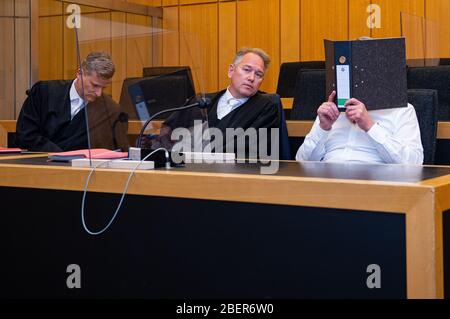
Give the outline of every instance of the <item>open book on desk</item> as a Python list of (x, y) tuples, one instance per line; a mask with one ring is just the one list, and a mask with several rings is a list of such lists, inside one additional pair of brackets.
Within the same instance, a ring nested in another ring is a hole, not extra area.
[(89, 149), (81, 149), (83, 150), (68, 151), (64, 152), (50, 153), (48, 155), (50, 160), (55, 161), (60, 161), (67, 162), (76, 159), (85, 158), (89, 158), (89, 153), (91, 159), (115, 159), (128, 158), (128, 152), (118, 152), (106, 149), (91, 149), (89, 152)]

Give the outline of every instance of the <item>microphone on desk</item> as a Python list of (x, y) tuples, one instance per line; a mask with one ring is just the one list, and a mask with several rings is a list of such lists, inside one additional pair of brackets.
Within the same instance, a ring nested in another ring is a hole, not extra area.
[[(136, 147), (130, 147), (129, 152), (129, 159), (140, 160), (145, 157), (146, 154), (150, 153), (150, 150), (143, 151), (142, 147), (142, 139), (146, 128), (151, 121), (158, 116), (162, 114), (172, 112), (186, 110), (192, 108), (197, 107), (201, 109), (206, 109), (211, 103), (211, 99), (204, 97), (196, 97), (195, 102), (190, 104), (179, 107), (172, 108), (166, 109), (156, 113), (149, 117), (146, 121), (142, 127), (137, 140)], [(163, 166), (158, 164), (158, 162), (163, 160), (167, 161), (163, 164), (168, 168), (168, 161), (166, 153), (164, 158), (158, 158), (157, 154), (154, 159), (150, 158), (147, 160), (155, 160), (155, 166)]]
[(128, 114), (124, 112), (120, 112), (117, 119), (114, 122), (112, 126), (112, 133), (113, 139), (114, 149), (118, 149), (118, 145), (116, 135), (116, 127), (118, 123), (127, 123), (129, 119), (129, 118)]

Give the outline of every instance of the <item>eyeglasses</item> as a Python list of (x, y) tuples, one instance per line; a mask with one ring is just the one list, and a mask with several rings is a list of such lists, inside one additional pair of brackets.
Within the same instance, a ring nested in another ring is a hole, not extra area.
[(254, 72), (256, 77), (259, 79), (263, 79), (265, 73), (257, 70), (255, 70), (251, 67), (247, 65), (243, 65), (245, 66), (239, 66), (240, 69), (246, 74), (250, 74)]

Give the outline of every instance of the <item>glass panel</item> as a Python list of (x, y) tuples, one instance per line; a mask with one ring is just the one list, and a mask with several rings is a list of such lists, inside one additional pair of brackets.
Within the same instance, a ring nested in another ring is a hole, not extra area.
[(408, 66), (416, 67), (421, 66), (431, 66), (439, 64), (439, 26), (437, 22), (429, 19), (402, 12), (401, 15), (401, 25), (402, 35), (406, 40), (406, 48), (407, 62)]
[[(12, 119), (14, 115), (12, 107), (11, 107), (14, 103), (14, 45), (4, 45), (0, 51), (0, 119)], [(14, 18), (0, 17), (0, 24), (0, 43), (14, 43)]]
[(29, 87), (30, 76), (30, 0), (2, 0), (0, 3), (0, 44), (0, 83), (0, 120), (10, 120), (16, 118), (21, 104), (25, 98), (25, 90)]
[[(95, 113), (92, 107), (87, 107), (92, 147), (96, 147), (98, 137), (104, 143), (106, 138), (109, 148), (115, 148), (119, 146), (114, 135), (121, 124), (120, 112), (127, 113), (129, 119), (144, 121), (161, 110), (181, 106), (197, 92), (205, 93), (204, 56), (206, 50), (198, 34), (187, 32), (179, 32), (177, 15), (175, 24), (167, 23), (164, 27), (162, 18), (83, 5), (75, 5), (68, 1), (46, 0), (40, 2), (39, 15), (39, 80), (65, 80), (69, 81), (80, 78), (78, 72), (80, 64), (90, 52), (107, 52), (111, 57), (115, 66), (115, 73), (110, 81), (96, 84), (109, 84), (101, 91), (110, 97), (104, 99), (100, 98), (94, 99), (95, 94), (89, 74), (84, 74), (83, 86), (74, 85), (81, 97), (84, 93), (85, 101), (95, 100), (92, 105), (100, 103)], [(98, 136), (100, 131), (97, 121), (110, 123), (109, 136)], [(142, 93), (139, 97), (131, 96), (129, 86), (137, 83)], [(176, 46), (163, 50), (165, 39), (177, 39)], [(146, 114), (138, 113), (135, 104), (139, 104), (136, 98), (145, 104)], [(161, 82), (165, 83), (165, 97), (161, 92)], [(107, 115), (99, 120), (99, 108)], [(183, 53), (183, 65), (180, 66), (180, 49)], [(119, 102), (118, 110), (109, 104)], [(184, 89), (178, 90), (181, 85)]]

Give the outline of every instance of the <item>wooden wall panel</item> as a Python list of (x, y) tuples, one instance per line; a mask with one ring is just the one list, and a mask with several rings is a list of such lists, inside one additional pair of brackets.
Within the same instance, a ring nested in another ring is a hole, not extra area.
[(127, 50), (127, 77), (142, 76), (143, 67), (152, 66), (152, 34), (151, 21), (150, 17), (146, 17), (133, 14), (127, 14), (127, 42), (126, 46)]
[[(74, 79), (78, 65), (77, 56), (76, 40), (75, 29), (70, 29), (66, 27), (66, 20), (69, 15), (65, 12), (69, 3), (64, 3), (64, 7), (63, 11), (64, 15), (63, 26), (63, 75), (64, 79)], [(95, 27), (94, 30), (86, 30), (87, 26), (95, 25), (95, 22), (91, 21), (86, 24), (86, 18), (91, 20), (96, 18), (96, 11), (105, 12), (97, 8), (86, 6), (80, 6), (82, 16), (81, 21), (81, 28), (79, 32), (80, 51), (81, 59), (82, 59), (87, 55), (89, 51), (96, 44), (92, 43), (87, 43), (87, 39), (88, 35), (96, 32)], [(99, 32), (103, 31), (105, 27), (99, 26)], [(99, 13), (99, 18), (101, 18), (104, 13)]]
[(237, 49), (244, 46), (255, 47), (260, 47), (268, 53), (271, 59), (271, 66), (266, 74), (265, 79), (261, 87), (261, 90), (271, 93), (276, 91), (276, 85), (278, 78), (280, 59), (280, 26), (279, 11), (280, 13), (279, 1), (265, 0), (252, 0), (248, 1), (237, 1)]
[(356, 39), (362, 36), (371, 36), (371, 29), (367, 25), (367, 19), (369, 15), (367, 12), (367, 8), (370, 4), (371, 0), (349, 0), (349, 34), (348, 36), (350, 40)]
[[(81, 27), (78, 31), (78, 37), (80, 48), (80, 55), (82, 61), (90, 51), (103, 51), (111, 53), (111, 30), (110, 13), (102, 11), (99, 13), (82, 13)], [(67, 15), (65, 15), (64, 18), (63, 43), (63, 73), (64, 79), (72, 79), (75, 77), (79, 62), (78, 63), (77, 53), (75, 29), (70, 29), (65, 26)], [(109, 87), (105, 92), (111, 94), (111, 89)], [(87, 8), (88, 12), (93, 12), (93, 8)]]
[[(81, 59), (84, 59), (90, 52), (97, 51), (103, 51), (111, 54), (111, 30), (110, 15), (109, 11), (104, 13), (88, 13), (83, 16), (82, 25), (81, 29), (79, 31), (79, 36)], [(111, 87), (109, 87), (104, 90), (105, 93), (111, 94)]]
[(64, 79), (63, 48), (63, 31), (65, 27), (65, 18), (63, 15), (63, 6), (62, 2), (51, 0), (40, 0), (39, 11), (39, 80)]
[(280, 0), (280, 63), (294, 61), (299, 61), (300, 57), (300, 1)]
[[(155, 6), (163, 6), (163, 20), (137, 23), (163, 28), (163, 33), (151, 36), (122, 36), (112, 39), (99, 39), (82, 45), (82, 55), (93, 49), (111, 52), (117, 69), (111, 91), (115, 99), (119, 98), (123, 77), (141, 74), (143, 65), (175, 65), (192, 64), (194, 74), (204, 72), (203, 76), (194, 75), (198, 90), (214, 91), (228, 84), (226, 70), (236, 50), (243, 45), (261, 47), (269, 53), (272, 59), (272, 64), (262, 87), (264, 91), (273, 92), (276, 88), (279, 66), (282, 62), (301, 60), (323, 60), (323, 38), (338, 39), (353, 39), (365, 35), (380, 37), (401, 36), (400, 11), (426, 18), (430, 21), (425, 30), (411, 22), (407, 44), (407, 58), (416, 58), (427, 53), (430, 58), (433, 52), (443, 57), (450, 57), (450, 0), (242, 0), (127, 0), (130, 2)], [(59, 0), (40, 0), (40, 62), (40, 79), (63, 78), (73, 79), (77, 67), (74, 31), (65, 27), (66, 14)], [(114, 20), (123, 23), (136, 21), (132, 16), (118, 13), (108, 14), (105, 10), (82, 5), (82, 13), (103, 21), (92, 30), (97, 35), (109, 32), (121, 35), (126, 24), (115, 24)], [(29, 14), (29, 0), (1, 0), (0, 5), (0, 16), (19, 15), (25, 16)], [(5, 60), (11, 59), (6, 46), (0, 49), (1, 59), (0, 76), (5, 84), (0, 89), (0, 96), (16, 81), (6, 81), (12, 77), (6, 70), (15, 65)], [(369, 30), (366, 24), (368, 14), (365, 9), (371, 2), (381, 5), (381, 29)], [(202, 43), (199, 50), (185, 40), (190, 37)], [(2, 20), (2, 37), (8, 36), (7, 20)], [(11, 104), (12, 111), (1, 108), (0, 112), (14, 113), (14, 98)], [(433, 32), (435, 24), (439, 24), (439, 32)], [(24, 41), (21, 37), (16, 37), (16, 41)], [(200, 84), (200, 77), (205, 84)]]
[(338, 40), (343, 40), (348, 39), (348, 0), (301, 0), (301, 61), (318, 60), (324, 60), (324, 50), (323, 39)]
[(17, 118), (21, 109), (22, 105), (26, 98), (26, 90), (30, 88), (30, 63), (28, 63), (30, 60), (30, 20), (27, 18), (20, 18), (15, 20), (15, 94), (15, 103), (14, 118)]
[(152, 44), (152, 65), (155, 66), (162, 66), (163, 64), (163, 30), (162, 32), (163, 24), (163, 19), (154, 17), (150, 20), (152, 20), (152, 24), (154, 32), (153, 31)]
[[(109, 11), (105, 9), (92, 6), (80, 5), (81, 13), (82, 15), (88, 13), (99, 13)], [(65, 14), (67, 14), (69, 13), (66, 13), (66, 9), (70, 2), (68, 1), (69, 2), (64, 2)], [(95, 2), (94, 0), (93, 2)]]
[(128, 0), (127, 2), (139, 4), (143, 5), (152, 6), (158, 7), (156, 6), (161, 6), (162, 2), (162, 0)]
[(179, 3), (179, 1), (177, 0), (162, 0), (162, 5), (165, 6), (178, 5)]
[(126, 77), (127, 67), (127, 60), (126, 37), (126, 13), (114, 12), (111, 15), (112, 26), (111, 31), (111, 55), (115, 65), (116, 69), (115, 73), (112, 80), (112, 96), (115, 101), (119, 102), (122, 88), (123, 81)]
[(103, 13), (89, 13), (84, 15), (82, 21), (82, 26), (79, 30), (78, 34), (81, 47), (81, 54), (84, 58), (89, 52), (96, 51), (103, 51), (111, 53), (111, 15), (108, 11)]
[[(64, 16), (63, 39), (63, 79), (72, 79), (75, 77), (78, 63), (77, 59), (76, 38), (75, 33), (75, 29), (70, 29), (66, 27), (65, 22), (67, 16)], [(81, 52), (81, 56), (83, 56), (83, 52)]]
[(406, 55), (407, 59), (422, 59), (424, 56), (424, 38), (423, 19), (425, 12), (425, 4), (424, 0), (401, 0), (397, 1), (387, 0), (380, 0), (375, 2), (381, 7), (381, 28), (373, 28), (372, 36), (377, 38), (384, 37), (395, 37), (404, 36), (406, 40)]
[(21, 17), (30, 17), (30, 1), (28, 0), (15, 0), (15, 15)]
[(217, 2), (217, 0), (179, 0), (179, 4), (182, 5), (193, 4), (197, 4), (210, 3)]
[[(0, 51), (0, 119), (14, 119), (14, 87), (15, 83), (14, 64), (14, 45), (3, 46), (2, 44)], [(14, 19), (10, 18), (0, 17), (0, 24), (0, 43), (14, 43)]]
[(39, 22), (39, 79), (42, 80), (61, 79), (64, 77), (63, 66), (63, 27), (65, 22), (62, 15), (57, 16), (52, 16), (40, 17)]
[[(439, 45), (439, 51), (441, 57), (450, 57), (450, 0), (426, 0), (426, 19), (434, 22), (438, 25), (439, 33), (438, 39), (432, 38), (438, 41)], [(431, 30), (428, 30), (427, 34), (430, 34)]]
[(0, 16), (4, 16), (2, 17), (9, 16), (13, 16), (14, 14), (14, 0), (2, 0), (4, 1), (0, 1)]
[(63, 14), (63, 3), (59, 1), (53, 0), (39, 0), (39, 5), (38, 7), (39, 11), (39, 15), (40, 17), (44, 16), (55, 15), (59, 15)]
[(236, 25), (236, 2), (224, 2), (219, 4), (219, 30), (218, 41), (219, 45), (218, 56), (218, 78), (219, 76), (218, 87), (219, 90), (228, 86), (230, 81), (227, 73), (229, 65), (231, 64), (237, 49), (236, 46), (236, 32), (237, 34)]
[(180, 6), (180, 65), (190, 65), (193, 75), (197, 92), (212, 92), (218, 89), (218, 16), (218, 3), (209, 4), (186, 6)]
[(179, 34), (179, 7), (168, 7), (163, 9), (163, 61), (163, 66), (174, 66), (179, 65), (180, 61), (179, 56), (180, 39)]
[(373, 28), (372, 36), (377, 38), (384, 37), (399, 37), (401, 33), (400, 12), (404, 12), (412, 15), (424, 17), (424, 0), (377, 0), (371, 2), (376, 3), (381, 7), (381, 28)]

